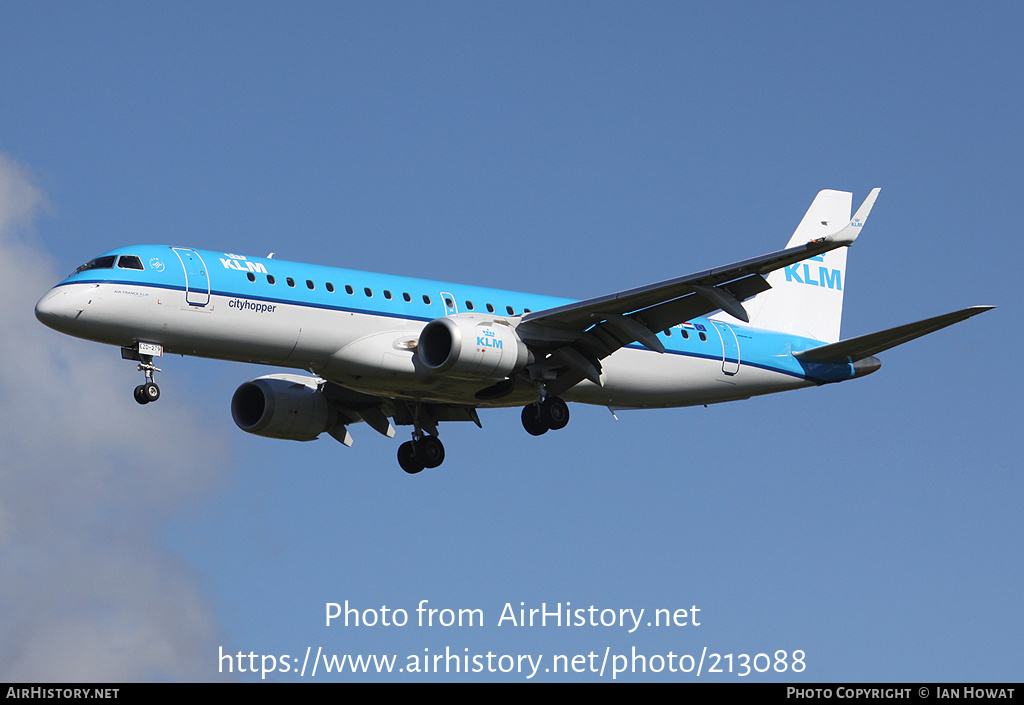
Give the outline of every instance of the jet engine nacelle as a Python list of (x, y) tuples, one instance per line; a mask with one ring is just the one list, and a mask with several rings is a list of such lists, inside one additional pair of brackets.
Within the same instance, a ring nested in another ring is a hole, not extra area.
[(514, 371), (528, 364), (530, 356), (528, 349), (512, 327), (491, 318), (469, 314), (458, 314), (433, 320), (425, 326), (419, 337), (417, 351), (419, 358), (428, 369), (454, 377), (469, 379), (504, 379)]
[(266, 437), (303, 441), (315, 440), (320, 434), (333, 428), (338, 422), (337, 414), (323, 393), (318, 390), (320, 380), (314, 377), (286, 374), (279, 374), (261, 377), (245, 383), (238, 387), (232, 398), (231, 407), (232, 417), (239, 428), (247, 432)]

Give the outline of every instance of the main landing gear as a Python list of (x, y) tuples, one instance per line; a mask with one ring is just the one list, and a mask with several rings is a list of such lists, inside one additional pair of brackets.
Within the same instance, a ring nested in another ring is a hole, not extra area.
[(561, 399), (557, 397), (548, 397), (536, 403), (525, 406), (522, 412), (522, 423), (527, 432), (535, 436), (539, 436), (550, 430), (558, 430), (564, 428), (569, 420), (569, 410), (567, 404)]
[(416, 474), (427, 468), (436, 468), (443, 462), (445, 455), (444, 446), (436, 436), (424, 435), (421, 431), (414, 434), (413, 440), (401, 444), (398, 451), (398, 460), (402, 469), (409, 474)]
[(401, 444), (398, 451), (398, 460), (401, 467), (406, 473), (416, 474), (425, 469), (439, 467), (445, 459), (445, 451), (443, 445), (437, 436), (437, 422), (422, 404), (416, 403), (412, 410), (412, 421), (413, 429), (412, 440)]

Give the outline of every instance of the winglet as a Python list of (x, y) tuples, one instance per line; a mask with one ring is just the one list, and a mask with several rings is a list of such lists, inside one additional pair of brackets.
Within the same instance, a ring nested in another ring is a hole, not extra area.
[(860, 230), (867, 218), (880, 191), (880, 188), (874, 188), (869, 194), (856, 213), (850, 223), (841, 230), (836, 233), (825, 238), (828, 241), (848, 246), (854, 242), (859, 234)]

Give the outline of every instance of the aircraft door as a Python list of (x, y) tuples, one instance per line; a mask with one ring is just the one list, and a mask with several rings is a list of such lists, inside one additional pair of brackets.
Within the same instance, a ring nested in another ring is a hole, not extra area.
[(711, 321), (718, 333), (722, 342), (723, 356), (723, 373), (727, 375), (735, 375), (739, 371), (740, 359), (740, 353), (738, 340), (733, 329), (728, 324), (716, 321)]
[(440, 292), (441, 299), (445, 310), (445, 315), (453, 315), (458, 313), (457, 303), (454, 296), (450, 293), (446, 292)]
[(184, 248), (172, 248), (182, 264), (185, 274), (185, 301), (189, 306), (204, 307), (210, 303), (210, 285), (207, 267), (201, 257), (195, 250)]

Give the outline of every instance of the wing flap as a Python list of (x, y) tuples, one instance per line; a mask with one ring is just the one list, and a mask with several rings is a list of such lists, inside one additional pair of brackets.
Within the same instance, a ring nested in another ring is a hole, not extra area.
[[(672, 300), (646, 309), (637, 316), (652, 330), (663, 330), (714, 311), (713, 303), (703, 296), (695, 295)], [(726, 292), (737, 301), (741, 302), (771, 288), (761, 274), (754, 274), (716, 288)]]

